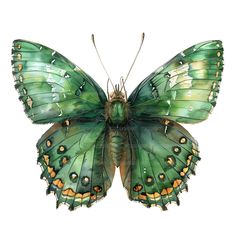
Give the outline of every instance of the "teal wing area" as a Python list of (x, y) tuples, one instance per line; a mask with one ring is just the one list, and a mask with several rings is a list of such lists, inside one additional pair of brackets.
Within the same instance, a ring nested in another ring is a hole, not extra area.
[(37, 146), (39, 154), (38, 161), (42, 168), (42, 173), (41, 177), (47, 180), (48, 186), (47, 193), (53, 192), (56, 196), (57, 200), (57, 208), (62, 202), (68, 205), (70, 210), (73, 210), (77, 207), (84, 205), (88, 207), (98, 200), (105, 196), (112, 183), (115, 168), (111, 158), (108, 158), (107, 144), (107, 131), (105, 121), (84, 122), (77, 120), (66, 120), (66, 122), (54, 124), (41, 138), (38, 142)]
[(13, 74), (15, 78), (15, 86), (20, 95), (19, 99), (23, 102), (26, 114), (35, 123), (50, 123), (59, 122), (63, 120), (77, 117), (82, 118), (93, 118), (103, 114), (104, 106), (107, 99), (105, 94), (98, 84), (86, 73), (63, 56), (54, 50), (40, 44), (22, 40), (16, 40), (13, 42), (12, 59)]
[(184, 128), (175, 122), (163, 119), (152, 121), (130, 121), (127, 128), (128, 134), (128, 141), (126, 145), (126, 150), (121, 161), (120, 168), (121, 176), (124, 187), (128, 190), (129, 199), (143, 203), (146, 207), (156, 206), (160, 206), (163, 210), (167, 209), (166, 205), (171, 202), (175, 202), (179, 205), (178, 195), (184, 190), (188, 190), (187, 183), (190, 174), (195, 174), (195, 167), (198, 160), (200, 160), (197, 142)]
[(218, 40), (214, 40), (197, 44), (181, 52), (168, 62), (159, 68), (150, 75), (142, 82), (138, 86), (133, 92), (128, 99), (132, 112), (133, 118), (152, 118), (161, 117), (184, 123), (196, 123), (205, 120), (215, 105), (219, 90), (223, 67), (223, 51), (222, 42)]

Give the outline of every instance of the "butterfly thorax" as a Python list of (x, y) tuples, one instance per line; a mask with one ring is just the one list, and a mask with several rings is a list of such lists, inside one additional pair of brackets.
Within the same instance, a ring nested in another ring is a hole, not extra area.
[(110, 125), (119, 126), (119, 125), (123, 125), (127, 122), (129, 115), (128, 103), (126, 102), (124, 94), (120, 91), (118, 91), (116, 90), (110, 94), (109, 100), (106, 102), (105, 111), (105, 116)]

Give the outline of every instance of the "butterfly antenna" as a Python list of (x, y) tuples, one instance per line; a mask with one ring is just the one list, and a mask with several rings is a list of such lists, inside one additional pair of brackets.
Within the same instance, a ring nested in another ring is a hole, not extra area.
[(111, 80), (109, 75), (105, 67), (98, 51), (97, 46), (96, 48), (95, 38), (94, 34), (91, 35), (92, 41), (94, 46), (98, 57), (103, 68), (105, 72), (108, 77), (108, 83), (110, 81), (111, 84), (113, 88), (114, 91), (115, 89), (115, 87), (112, 81)]
[(144, 41), (145, 35), (144, 31), (141, 36), (141, 42), (138, 50), (131, 66), (124, 80), (123, 79), (123, 84), (122, 89), (127, 80), (133, 67), (140, 52)]

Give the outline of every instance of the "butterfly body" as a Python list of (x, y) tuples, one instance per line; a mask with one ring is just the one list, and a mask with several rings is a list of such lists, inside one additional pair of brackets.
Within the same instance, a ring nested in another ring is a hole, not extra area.
[(54, 123), (50, 129), (40, 138), (37, 144), (38, 152), (38, 162), (42, 168), (42, 178), (46, 179), (48, 183), (47, 193), (53, 192), (57, 198), (57, 207), (62, 203), (68, 204), (70, 210), (83, 205), (90, 206), (95, 202), (105, 196), (112, 183), (116, 167), (119, 167), (123, 185), (126, 189), (131, 200), (140, 202), (147, 206), (160, 206), (163, 210), (167, 209), (167, 204), (173, 202), (179, 203), (178, 195), (184, 190), (188, 190), (187, 182), (190, 175), (195, 173), (196, 164), (200, 160), (198, 144), (188, 131), (176, 122), (189, 123), (197, 123), (206, 119), (216, 103), (223, 69), (223, 49), (221, 40), (214, 40), (200, 43), (185, 50), (156, 70), (140, 83), (127, 99), (123, 84), (115, 87), (114, 91), (107, 96), (96, 82), (81, 69), (57, 52), (43, 45), (23, 40), (15, 40), (13, 44), (12, 57), (13, 74), (15, 78), (15, 86), (20, 95), (19, 99), (23, 102), (26, 114), (35, 124)]
[(118, 125), (123, 125), (126, 123), (129, 118), (129, 110), (127, 102), (125, 100), (118, 98), (119, 99), (115, 98), (106, 103), (105, 115), (107, 119), (107, 120), (110, 124), (115, 126)]

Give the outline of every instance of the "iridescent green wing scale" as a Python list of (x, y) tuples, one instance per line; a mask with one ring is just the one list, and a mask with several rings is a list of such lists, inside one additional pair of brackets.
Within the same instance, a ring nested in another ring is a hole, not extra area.
[(145, 120), (130, 121), (127, 128), (128, 134), (128, 140), (126, 144), (126, 150), (120, 164), (121, 177), (124, 186), (127, 190), (130, 199), (136, 201), (141, 202), (148, 207), (159, 205), (163, 210), (167, 209), (166, 204), (173, 202), (179, 203), (178, 195), (184, 190), (188, 189), (186, 183), (190, 174), (194, 174), (195, 165), (199, 159), (198, 145), (195, 139), (181, 126), (176, 123), (176, 122), (163, 119), (158, 119), (151, 121)]
[(214, 40), (195, 45), (183, 51), (161, 67), (155, 71), (142, 82), (138, 86), (133, 92), (128, 99), (131, 112), (131, 119), (127, 126), (128, 140), (126, 143), (126, 151), (123, 156), (120, 167), (123, 184), (128, 191), (130, 199), (141, 202), (148, 207), (155, 205), (161, 206), (165, 210), (168, 208), (165, 206), (173, 201), (179, 204), (178, 194), (183, 190), (187, 188), (187, 182), (189, 175), (195, 173), (194, 169), (198, 160), (200, 160), (197, 142), (187, 131), (175, 122), (192, 123), (196, 123), (205, 120), (215, 105), (219, 89), (223, 67), (223, 51), (222, 42), (218, 40)]
[(93, 79), (82, 70), (59, 53), (43, 45), (22, 40), (17, 40), (13, 42), (12, 58), (13, 74), (15, 77), (15, 86), (20, 94), (20, 100), (23, 102), (27, 116), (35, 123), (56, 123), (42, 136), (37, 145), (39, 153), (38, 161), (42, 168), (42, 173), (41, 177), (47, 180), (48, 186), (47, 193), (54, 192), (57, 198), (57, 207), (62, 203), (68, 204), (71, 210), (81, 205), (91, 206), (91, 204), (105, 196), (108, 189), (111, 185), (114, 174), (114, 165), (108, 158), (106, 145), (107, 141), (107, 130), (104, 118), (104, 106), (107, 99), (105, 93)]
[(86, 118), (93, 118), (103, 114), (104, 109), (104, 105), (107, 99), (105, 94), (96, 82), (86, 73), (63, 56), (54, 50), (40, 44), (21, 40), (16, 40), (13, 42), (12, 57), (13, 74), (15, 78), (15, 85), (20, 95), (19, 99), (23, 102), (27, 116), (35, 123), (51, 123), (73, 118), (75, 117)]
[(161, 67), (155, 71), (142, 82), (139, 85), (133, 92), (128, 99), (132, 112), (133, 118), (146, 118), (161, 117), (184, 123), (196, 123), (205, 120), (215, 105), (219, 89), (223, 67), (223, 51), (222, 42), (218, 40), (214, 40), (201, 43), (193, 46), (183, 51)]
[(42, 168), (42, 173), (41, 177), (47, 180), (48, 184), (47, 193), (54, 192), (57, 198), (57, 207), (62, 203), (66, 203), (71, 211), (78, 207), (84, 205), (88, 206), (105, 196), (107, 191), (111, 185), (114, 174), (115, 168), (111, 158), (109, 158), (107, 148), (107, 132), (106, 125), (104, 120), (99, 120), (91, 122), (87, 122), (76, 120), (65, 121), (67, 122), (54, 124), (41, 138), (38, 142), (37, 146), (39, 154), (38, 161)]

